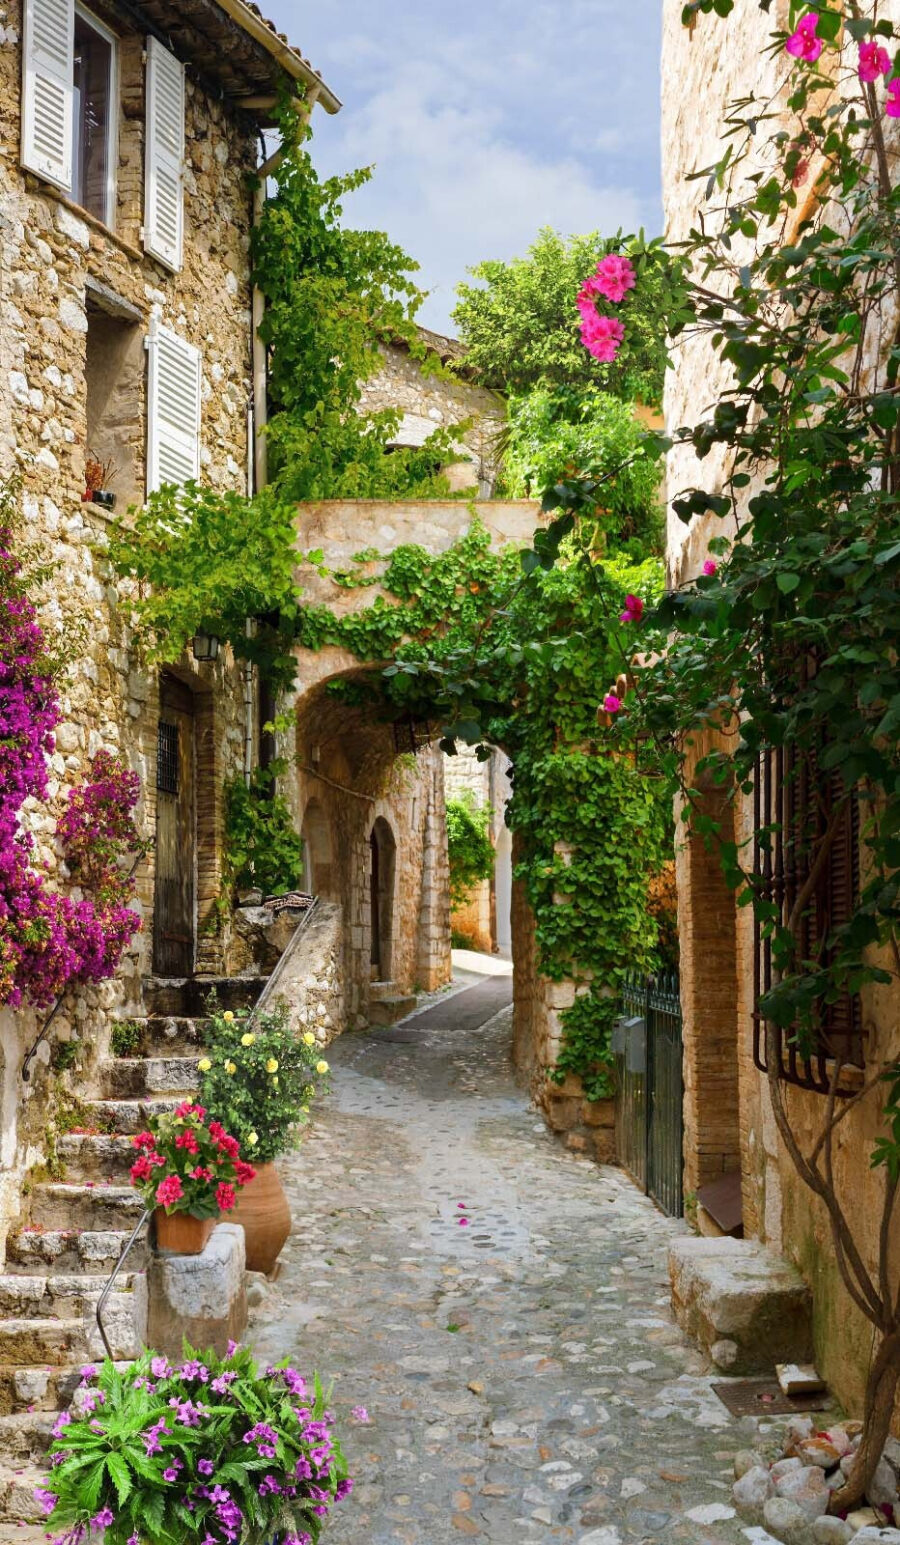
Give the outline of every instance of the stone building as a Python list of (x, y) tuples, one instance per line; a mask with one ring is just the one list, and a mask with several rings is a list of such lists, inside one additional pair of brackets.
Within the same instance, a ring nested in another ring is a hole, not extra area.
[[(0, 1416), (56, 1404), (65, 1363), (84, 1357), (90, 1277), (59, 1292), (49, 1268), (102, 1271), (128, 1218), (110, 1194), (95, 1208), (83, 1164), (107, 1166), (125, 1137), (68, 1139), (53, 1128), (57, 1112), (79, 1100), (127, 1097), (104, 1121), (130, 1121), (128, 1100), (159, 1080), (179, 1088), (177, 1069), (109, 1061), (110, 1025), (160, 1011), (159, 979), (183, 985), (220, 978), (225, 968), (222, 934), (211, 925), (221, 889), (224, 781), (257, 761), (260, 712), (254, 680), (227, 653), (203, 664), (188, 655), (165, 673), (146, 669), (128, 627), (127, 597), (103, 559), (110, 513), (90, 496), (103, 482), (122, 510), (165, 482), (197, 480), (221, 490), (249, 491), (264, 409), (265, 365), (255, 341), (249, 255), (259, 140), (282, 90), (303, 87), (331, 113), (341, 105), (309, 64), (244, 0), (156, 0), (3, 0), (0, 10), (0, 478), (20, 477), (27, 529), (54, 572), (40, 615), (50, 631), (61, 612), (81, 623), (84, 647), (62, 686), (63, 717), (51, 762), (51, 792), (59, 802), (101, 748), (117, 754), (140, 775), (139, 826), (155, 847), (139, 871), (137, 903), (144, 926), (114, 980), (67, 994), (24, 1083), (21, 1063), (45, 1016), (0, 1011), (0, 1250), (6, 1247), (0, 1318)], [(24, 1518), (14, 1481), (0, 1468), (0, 1517)], [(41, 836), (40, 859), (51, 869), (59, 861), (51, 839)], [(78, 1143), (108, 1143), (110, 1154), (82, 1153)], [(172, 1035), (161, 1047), (187, 1052), (167, 1020)], [(7, 1460), (6, 1437), (0, 1434), (0, 1466)]]
[[(872, 1348), (872, 1327), (856, 1310), (841, 1283), (824, 1210), (799, 1179), (777, 1135), (765, 1075), (755, 1066), (753, 1040), (755, 937), (750, 907), (738, 912), (716, 856), (696, 837), (679, 844), (677, 871), (684, 1047), (684, 1191), (698, 1196), (702, 1232), (718, 1233), (712, 1213), (703, 1206), (710, 1185), (728, 1178), (745, 1239), (760, 1241), (799, 1269), (812, 1294), (814, 1344), (819, 1369), (849, 1408), (858, 1409)], [(694, 26), (684, 27), (679, 0), (665, 0), (663, 48), (663, 174), (667, 237), (675, 242), (687, 237), (703, 198), (704, 181), (686, 181), (688, 175), (719, 160), (727, 142), (719, 137), (728, 103), (753, 91), (759, 101), (782, 102), (783, 58), (768, 49), (771, 30), (788, 25), (788, 4), (779, 0), (767, 11), (744, 7), (739, 28), (717, 24), (713, 16), (697, 15)], [(877, 1089), (852, 1109), (836, 1134), (836, 1169), (842, 1200), (855, 1221), (868, 1266), (872, 1266), (884, 1177), (868, 1163), (879, 1123), (880, 1093)], [(706, 336), (679, 340), (666, 386), (665, 409), (668, 431), (698, 422), (729, 381)], [(697, 575), (722, 524), (712, 516), (696, 517), (688, 527), (670, 512), (667, 551), (668, 579), (673, 587)], [(868, 1038), (867, 1057), (899, 1055), (896, 985), (867, 990), (861, 1007)], [(694, 485), (718, 493), (727, 467), (720, 447), (699, 462), (687, 444), (671, 451), (668, 468), (669, 494)], [(787, 1091), (791, 1123), (807, 1146), (820, 1118), (823, 1095), (794, 1086)], [(725, 834), (741, 843), (752, 832), (750, 800), (726, 809), (721, 793), (710, 785), (704, 796), (707, 812), (728, 822)], [(699, 736), (693, 753), (699, 759), (712, 745)], [(798, 223), (809, 210), (802, 202), (795, 213)]]
[(512, 948), (511, 919), (512, 897), (512, 835), (506, 823), (506, 806), (512, 791), (509, 759), (495, 747), (489, 760), (479, 761), (473, 748), (459, 747), (459, 755), (445, 760), (444, 779), (446, 798), (470, 801), (475, 809), (487, 812), (487, 829), (495, 854), (492, 874), (474, 886), (465, 901), (452, 909), (451, 922), (456, 934), (476, 949), (510, 955)]

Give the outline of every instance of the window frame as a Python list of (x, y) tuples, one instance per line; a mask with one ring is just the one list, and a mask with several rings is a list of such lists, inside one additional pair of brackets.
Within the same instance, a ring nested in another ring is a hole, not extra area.
[[(104, 215), (98, 216), (94, 211), (86, 210), (93, 218), (98, 219), (110, 230), (114, 232), (117, 194), (117, 175), (120, 107), (119, 92), (119, 37), (86, 6), (75, 0), (74, 14), (98, 34), (110, 47), (109, 92), (110, 114)], [(72, 168), (74, 185), (76, 157), (80, 150), (80, 113), (76, 118), (75, 107), (75, 96), (73, 91), (73, 141)], [(73, 44), (72, 69), (74, 78), (74, 48)]]

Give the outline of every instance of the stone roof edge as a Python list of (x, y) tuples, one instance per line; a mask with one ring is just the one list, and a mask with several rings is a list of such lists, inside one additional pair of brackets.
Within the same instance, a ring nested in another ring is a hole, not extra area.
[(252, 0), (215, 0), (221, 9), (272, 56), (290, 77), (317, 91), (319, 102), (330, 115), (339, 112), (343, 103), (327, 85), (322, 77), (297, 49), (289, 43), (286, 36), (278, 32), (274, 24), (264, 17)]

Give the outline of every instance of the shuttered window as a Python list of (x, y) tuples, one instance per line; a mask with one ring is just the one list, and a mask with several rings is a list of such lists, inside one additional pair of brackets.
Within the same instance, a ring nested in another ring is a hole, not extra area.
[[(859, 891), (859, 806), (854, 792), (848, 797), (839, 773), (821, 770), (816, 749), (790, 747), (772, 751), (761, 757), (756, 771), (755, 830), (770, 828), (770, 835), (758, 845), (755, 857), (756, 888), (764, 898), (775, 903), (786, 923), (808, 879), (833, 815), (840, 811), (836, 834), (794, 931), (798, 962), (814, 962), (827, 969), (834, 957), (833, 932), (851, 919)], [(845, 1065), (861, 1067), (864, 1063), (860, 999), (846, 990), (832, 1003), (821, 1003), (812, 1043), (800, 1050), (790, 1030), (776, 1032), (784, 1080), (825, 1093), (830, 1087), (829, 1063), (838, 1058)], [(773, 986), (772, 948), (757, 921), (755, 944), (755, 1003)], [(758, 1010), (755, 1014), (755, 1065), (766, 1071), (766, 1026)]]
[(147, 492), (152, 492), (165, 484), (183, 485), (199, 476), (201, 393), (201, 355), (199, 350), (175, 334), (156, 324), (148, 338), (148, 461)]
[(23, 165), (67, 192), (72, 191), (74, 0), (25, 0), (23, 51), (23, 103), (21, 160)]
[(181, 267), (183, 240), (184, 78), (184, 66), (153, 37), (147, 43), (145, 181), (144, 249), (174, 271)]

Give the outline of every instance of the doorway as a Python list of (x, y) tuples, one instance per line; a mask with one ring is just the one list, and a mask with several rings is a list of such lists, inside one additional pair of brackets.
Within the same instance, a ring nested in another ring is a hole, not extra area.
[(375, 981), (391, 981), (394, 889), (396, 862), (396, 844), (390, 825), (380, 816), (375, 822), (369, 839), (370, 853), (370, 920), (371, 942), (370, 957), (371, 979)]
[(193, 693), (182, 683), (166, 673), (160, 680), (160, 703), (157, 737), (156, 871), (154, 904), (153, 973), (163, 977), (185, 977), (193, 973), (195, 956), (195, 883), (196, 855), (195, 760), (195, 713)]

